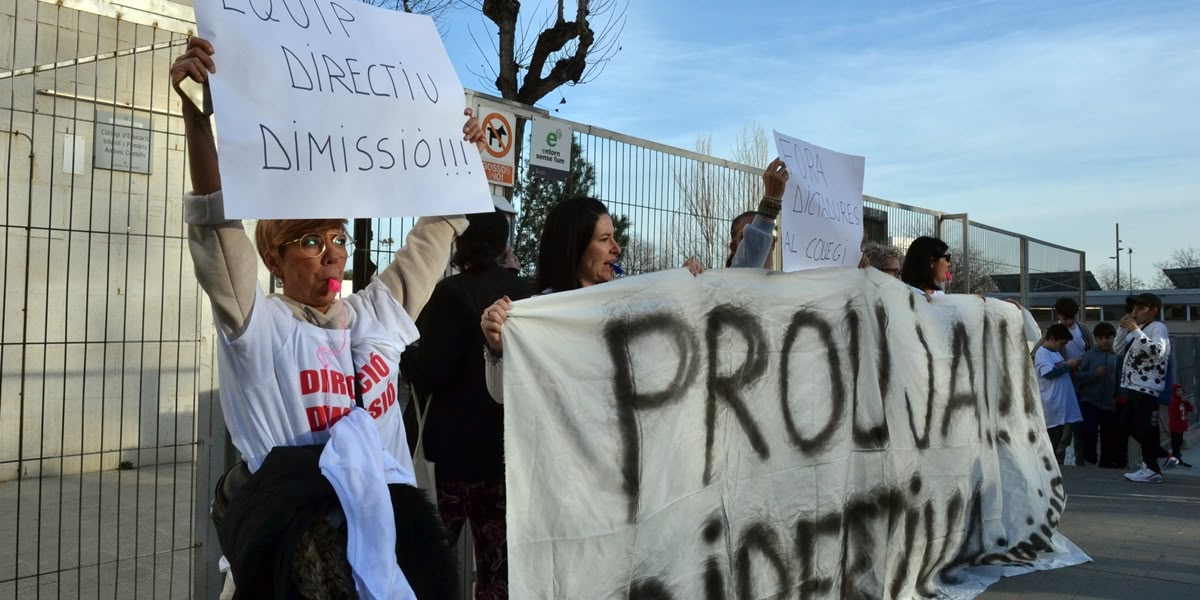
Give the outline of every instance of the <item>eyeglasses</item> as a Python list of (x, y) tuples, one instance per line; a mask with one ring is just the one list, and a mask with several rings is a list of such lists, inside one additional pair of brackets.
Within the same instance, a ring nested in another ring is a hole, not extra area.
[(310, 233), (280, 245), (281, 253), (284, 247), (291, 244), (297, 244), (301, 252), (307, 257), (314, 258), (322, 256), (327, 249), (326, 238), (330, 239), (335, 246), (346, 249), (348, 254), (352, 250), (354, 243), (345, 231), (329, 234)]
[(938, 258), (945, 258), (947, 262), (952, 262), (952, 260), (951, 253), (947, 252), (940, 257)]

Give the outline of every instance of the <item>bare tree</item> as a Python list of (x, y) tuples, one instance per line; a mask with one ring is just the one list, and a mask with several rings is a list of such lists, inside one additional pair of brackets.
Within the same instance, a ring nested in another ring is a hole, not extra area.
[(947, 291), (958, 293), (983, 294), (993, 293), (999, 289), (993, 278), (1001, 268), (1002, 263), (988, 258), (979, 247), (970, 247), (965, 256), (965, 272), (969, 277), (969, 286), (964, 285), (965, 277), (954, 278), (949, 282)]
[(626, 0), (575, 0), (569, 4), (564, 0), (556, 0), (548, 10), (540, 2), (523, 11), (519, 0), (463, 0), (464, 4), (479, 11), (498, 28), (498, 35), (490, 50), (486, 50), (473, 33), (473, 38), (485, 57), (498, 56), (498, 62), (485, 65), (496, 88), (503, 98), (533, 105), (562, 85), (577, 85), (594, 79), (619, 50), (618, 39), (625, 22)]
[[(727, 244), (727, 229), (729, 220), (734, 214), (735, 203), (732, 194), (731, 181), (724, 168), (702, 161), (692, 160), (673, 175), (680, 192), (681, 207), (674, 219), (668, 252), (671, 262), (679, 263), (691, 256), (696, 256), (707, 265), (723, 264), (723, 249)], [(698, 153), (711, 156), (712, 144), (711, 134), (698, 136), (694, 149)]]
[(1154, 263), (1155, 268), (1158, 270), (1154, 284), (1156, 289), (1171, 289), (1175, 286), (1163, 271), (1164, 269), (1181, 268), (1189, 268), (1200, 267), (1200, 249), (1192, 246), (1185, 248), (1178, 248), (1173, 251), (1167, 260)]
[(668, 269), (677, 266), (669, 260), (669, 256), (665, 253), (652, 241), (640, 235), (632, 235), (621, 253), (621, 263), (628, 275), (635, 275)]
[(1128, 274), (1123, 275), (1119, 281), (1117, 275), (1113, 268), (1105, 266), (1098, 269), (1094, 274), (1102, 289), (1112, 291), (1128, 290), (1147, 289), (1144, 280), (1135, 276), (1131, 278)]
[[(737, 215), (756, 206), (763, 192), (761, 175), (732, 169), (701, 161), (690, 161), (672, 175), (680, 193), (679, 213), (675, 216), (669, 245), (663, 251), (675, 265), (693, 255), (711, 267), (724, 264), (728, 246), (731, 221)], [(770, 152), (766, 135), (759, 125), (752, 123), (743, 126), (731, 151), (735, 161), (758, 169), (764, 167), (769, 161)], [(698, 136), (694, 148), (695, 153), (713, 156), (711, 134)]]

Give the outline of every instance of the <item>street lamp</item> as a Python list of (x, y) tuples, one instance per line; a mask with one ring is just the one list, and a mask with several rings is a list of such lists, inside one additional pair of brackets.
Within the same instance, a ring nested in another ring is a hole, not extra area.
[(1131, 247), (1127, 249), (1128, 253), (1129, 268), (1128, 270), (1129, 284), (1130, 290), (1132, 293), (1134, 285), (1132, 269), (1132, 255), (1135, 250)]
[[(1116, 241), (1115, 247), (1117, 255), (1108, 257), (1116, 261), (1116, 286), (1117, 290), (1121, 290), (1120, 267), (1120, 256), (1123, 249), (1120, 245), (1122, 241), (1119, 237), (1119, 222), (1116, 225), (1116, 233), (1115, 237)], [(1130, 287), (1132, 287), (1132, 280), (1131, 283)]]

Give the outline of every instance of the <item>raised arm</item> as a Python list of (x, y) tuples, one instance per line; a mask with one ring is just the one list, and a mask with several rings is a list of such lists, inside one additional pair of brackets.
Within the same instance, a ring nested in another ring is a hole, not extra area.
[(744, 228), (741, 241), (730, 264), (731, 268), (763, 268), (773, 249), (776, 220), (781, 210), (781, 200), (786, 188), (788, 173), (786, 166), (781, 158), (777, 158), (766, 167), (763, 174), (764, 195), (760, 202), (755, 218)]
[(179, 87), (186, 78), (205, 84), (210, 73), (215, 73), (214, 50), (209, 42), (201, 38), (191, 38), (185, 53), (176, 59), (170, 70), (171, 83), (180, 95), (188, 150), (188, 160), (193, 192), (185, 197), (185, 221), (188, 225), (189, 247), (198, 281), (209, 297), (218, 323), (227, 335), (235, 336), (241, 332), (249, 318), (255, 296), (257, 255), (240, 221), (225, 219), (215, 139), (210, 120)]
[[(409, 234), (404, 245), (397, 252), (393, 261), (379, 276), (379, 280), (384, 284), (413, 320), (417, 319), (436, 285), (444, 273), (449, 257), (453, 240), (467, 229), (468, 222), (462, 215), (448, 217), (426, 217), (419, 219)], [(474, 142), (481, 153), (485, 145), (483, 128), (469, 107), (463, 112), (468, 118), (462, 129), (464, 141)]]

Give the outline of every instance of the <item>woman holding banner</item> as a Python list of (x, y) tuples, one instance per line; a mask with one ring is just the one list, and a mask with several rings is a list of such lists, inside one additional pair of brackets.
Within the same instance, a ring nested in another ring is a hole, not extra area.
[[(539, 295), (574, 290), (609, 281), (615, 277), (616, 262), (622, 251), (615, 238), (614, 225), (606, 207), (601, 201), (588, 197), (562, 199), (548, 214), (541, 234), (534, 289), (541, 290)], [(497, 402), (503, 402), (500, 362), (503, 325), (511, 308), (511, 299), (506, 296), (499, 299), (486, 309), (480, 318), (486, 344), (486, 375), (488, 391)], [(683, 264), (694, 276), (704, 272), (704, 267), (694, 255)]]
[[(616, 276), (614, 266), (622, 251), (615, 238), (614, 225), (606, 207), (601, 201), (588, 197), (562, 199), (548, 213), (541, 233), (536, 269), (534, 290), (540, 290), (539, 295), (575, 290), (610, 281)], [(495, 301), (481, 315), (481, 326), (486, 344), (485, 357), (486, 368), (485, 373), (488, 392), (498, 402), (503, 402), (500, 361), (502, 329), (512, 302), (507, 295)], [(704, 270), (697, 264), (688, 267), (695, 273)], [(694, 257), (685, 266), (693, 263)]]
[[(198, 281), (210, 299), (216, 323), (221, 401), (226, 425), (250, 475), (243, 485), (231, 484), (226, 476), (214, 504), (213, 513), (240, 597), (273, 597), (276, 590), (300, 597), (346, 585), (387, 593), (404, 592), (424, 598), (449, 597), (454, 591), (454, 563), (435, 510), (417, 488), (396, 393), (400, 353), (418, 336), (413, 321), (426, 302), (443, 271), (451, 243), (468, 225), (462, 216), (419, 219), (393, 261), (367, 288), (344, 300), (337, 297), (352, 242), (343, 219), (295, 220), (259, 220), (255, 232), (258, 255), (284, 292), (267, 296), (257, 282), (254, 249), (239, 220), (226, 220), (214, 134), (209, 119), (181, 92), (193, 192), (185, 198), (189, 245)], [(194, 37), (169, 71), (175, 89), (187, 78), (203, 84), (216, 69), (212, 44)], [(483, 147), (483, 131), (468, 109), (463, 138)], [(331, 578), (314, 584), (314, 568)]]

